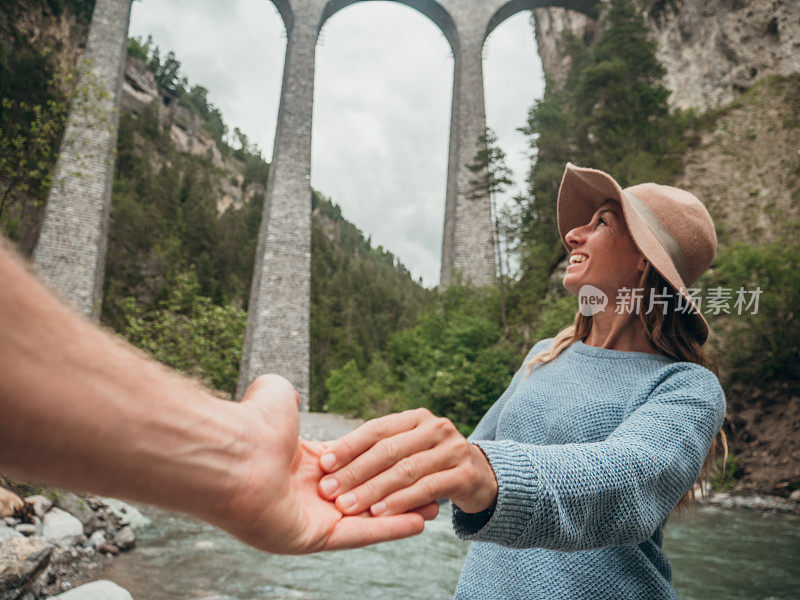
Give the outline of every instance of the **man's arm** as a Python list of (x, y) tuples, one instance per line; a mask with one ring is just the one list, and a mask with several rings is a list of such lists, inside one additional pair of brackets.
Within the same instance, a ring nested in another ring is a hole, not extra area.
[(266, 551), (293, 553), (363, 545), (420, 533), (424, 517), (416, 512), (385, 519), (343, 518), (331, 503), (320, 498), (315, 487), (322, 474), (317, 465), (321, 448), (298, 440), (297, 394), (289, 382), (278, 376), (259, 377), (242, 403), (222, 402), (190, 380), (171, 371), (62, 306), (0, 242), (0, 404), (5, 418), (0, 419), (0, 470), (30, 480), (153, 504), (197, 516)]

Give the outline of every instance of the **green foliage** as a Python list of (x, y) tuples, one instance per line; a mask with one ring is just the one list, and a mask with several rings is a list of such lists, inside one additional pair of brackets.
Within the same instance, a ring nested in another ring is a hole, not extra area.
[(512, 173), (505, 163), (505, 152), (499, 147), (497, 135), (488, 127), (485, 132), (479, 136), (478, 141), (479, 148), (472, 163), (468, 164), (468, 169), (476, 176), (471, 180), (468, 197), (475, 199), (491, 197), (503, 192), (507, 186), (512, 184)]
[(471, 431), (489, 407), (503, 391), (521, 358), (514, 348), (503, 341), (496, 290), (465, 287), (451, 287), (424, 312), (414, 327), (393, 333), (381, 357), (374, 356), (368, 368), (359, 371), (355, 362), (330, 373), (326, 382), (329, 393), (329, 404), (333, 408), (349, 403), (349, 408), (358, 414), (381, 414), (387, 409), (426, 407), (436, 414), (450, 418), (465, 434)]
[(245, 312), (230, 305), (220, 306), (213, 303), (212, 299), (201, 295), (199, 282), (194, 270), (176, 276), (166, 297), (153, 310), (141, 310), (134, 298), (126, 298), (122, 302), (126, 307), (126, 322), (120, 333), (129, 341), (150, 354), (163, 363), (199, 379), (213, 388), (231, 393), (235, 392), (239, 362), (247, 317)]
[[(708, 293), (710, 288), (719, 287), (732, 290), (729, 315), (721, 312), (716, 317), (708, 312), (708, 307), (701, 308), (714, 327), (718, 320), (724, 333), (725, 347), (719, 356), (729, 380), (753, 383), (766, 383), (774, 380), (793, 381), (800, 380), (800, 364), (797, 360), (797, 350), (800, 346), (800, 318), (797, 313), (800, 302), (800, 280), (796, 277), (800, 266), (800, 248), (790, 239), (757, 245), (738, 243), (719, 253), (713, 270), (701, 279), (702, 288)], [(749, 293), (744, 296), (744, 304), (739, 308), (735, 306), (739, 288), (749, 291), (761, 289), (755, 314), (756, 305), (746, 306), (753, 299)]]
[[(0, 232), (15, 241), (23, 254), (30, 254), (33, 250), (45, 200), (51, 183), (51, 175), (66, 120), (67, 99), (72, 87), (72, 74), (60, 67), (53, 45), (58, 42), (44, 35), (36, 41), (13, 19), (0, 19), (0, 38), (4, 39), (0, 47), (0, 115)], [(31, 8), (10, 1), (7, 14), (14, 14)]]
[(124, 327), (128, 308), (123, 299), (134, 296), (142, 309), (152, 309), (168, 292), (170, 280), (194, 267), (202, 295), (221, 305), (245, 306), (247, 300), (264, 196), (255, 197), (236, 210), (230, 209), (218, 217), (215, 181), (222, 176), (207, 158), (177, 153), (171, 144), (167, 133), (161, 130), (154, 112), (150, 111), (140, 117), (130, 114), (121, 114), (107, 258), (103, 315), (105, 322), (116, 328)]
[(575, 315), (578, 309), (578, 303), (576, 297), (571, 295), (562, 296), (549, 298), (543, 302), (541, 312), (537, 321), (537, 325), (533, 339), (537, 341), (554, 336), (563, 328), (573, 323)]
[(2, 128), (0, 139), (0, 220), (6, 233), (13, 239), (19, 239), (21, 220), (26, 208), (24, 204), (30, 201), (36, 209), (44, 202), (51, 185), (51, 169), (56, 157), (57, 146), (64, 128), (66, 109), (64, 103), (48, 100), (45, 106), (31, 105), (5, 98), (0, 99), (0, 121)]
[[(351, 400), (325, 398), (325, 382), (329, 371), (343, 367), (350, 359), (362, 369), (367, 367), (373, 354), (383, 349), (392, 333), (412, 324), (428, 300), (430, 293), (416, 283), (408, 272), (390, 252), (372, 246), (359, 230), (343, 218), (340, 208), (315, 191), (312, 196), (311, 329), (311, 409), (351, 410)], [(370, 410), (366, 408), (354, 414), (366, 415)]]

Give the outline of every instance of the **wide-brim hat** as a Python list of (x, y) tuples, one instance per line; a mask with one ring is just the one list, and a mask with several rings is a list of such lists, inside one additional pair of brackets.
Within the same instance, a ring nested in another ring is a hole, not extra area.
[(652, 266), (687, 301), (686, 312), (691, 315), (701, 344), (708, 340), (709, 326), (688, 290), (710, 266), (716, 254), (717, 238), (713, 222), (707, 209), (695, 195), (683, 189), (652, 183), (643, 183), (622, 189), (611, 176), (600, 170), (580, 167), (567, 163), (558, 193), (557, 206), (557, 220), (562, 242), (569, 252), (573, 249), (564, 238), (571, 229), (588, 224), (597, 209), (609, 199), (620, 201), (628, 229), (636, 246)]

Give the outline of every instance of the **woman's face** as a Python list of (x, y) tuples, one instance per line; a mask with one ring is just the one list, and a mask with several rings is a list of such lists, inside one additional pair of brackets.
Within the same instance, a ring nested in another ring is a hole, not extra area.
[(584, 256), (583, 262), (570, 262), (563, 279), (563, 285), (571, 293), (577, 295), (581, 287), (588, 284), (597, 287), (605, 293), (612, 308), (616, 306), (618, 290), (623, 287), (634, 288), (638, 286), (639, 277), (645, 265), (644, 257), (635, 245), (630, 235), (622, 213), (622, 207), (617, 200), (608, 200), (595, 212), (588, 224), (573, 229), (566, 234), (565, 239), (572, 249), (571, 256), (579, 254)]

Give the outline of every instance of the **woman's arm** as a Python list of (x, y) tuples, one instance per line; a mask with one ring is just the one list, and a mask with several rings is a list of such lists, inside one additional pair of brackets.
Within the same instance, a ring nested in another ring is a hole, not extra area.
[(565, 551), (584, 550), (613, 545), (635, 545), (649, 538), (696, 480), (713, 439), (722, 426), (725, 410), (725, 396), (717, 378), (707, 369), (688, 363), (676, 363), (669, 370), (666, 377), (651, 393), (647, 401), (630, 416), (603, 442), (544, 446), (506, 441), (477, 442), (488, 457), (500, 484), (497, 505), (489, 521), (477, 530), (469, 528), (469, 515), (462, 523), (460, 511), (454, 509), (454, 526), (461, 539), (486, 541), (517, 548), (540, 547)]
[[(383, 502), (386, 514), (407, 509), (410, 504), (448, 496), (453, 500), (455, 532), (463, 539), (485, 541), (517, 548), (540, 547), (562, 550), (581, 550), (611, 545), (636, 544), (648, 538), (695, 481), (714, 436), (722, 425), (725, 409), (725, 395), (716, 377), (706, 369), (690, 363), (674, 363), (646, 401), (603, 442), (544, 446), (504, 440), (479, 440), (469, 446), (479, 446), (484, 454), (472, 454), (474, 466), (465, 460), (442, 471), (438, 467), (458, 444), (452, 435), (423, 452), (413, 450), (404, 441), (431, 439), (431, 427), (422, 420), (422, 435), (414, 439), (399, 421), (386, 421), (377, 429), (382, 433), (405, 436), (384, 444), (391, 448), (395, 466), (386, 467), (387, 458), (372, 450), (358, 455), (370, 448), (369, 431), (355, 432), (345, 445), (330, 448), (344, 466), (350, 459), (348, 452), (357, 451), (358, 458), (331, 476), (344, 480), (358, 499), (355, 508)], [(491, 476), (496, 477), (496, 504), (488, 519), (477, 521), (467, 513), (475, 513), (492, 507), (476, 500), (492, 487), (481, 464), (481, 456), (490, 466)]]

